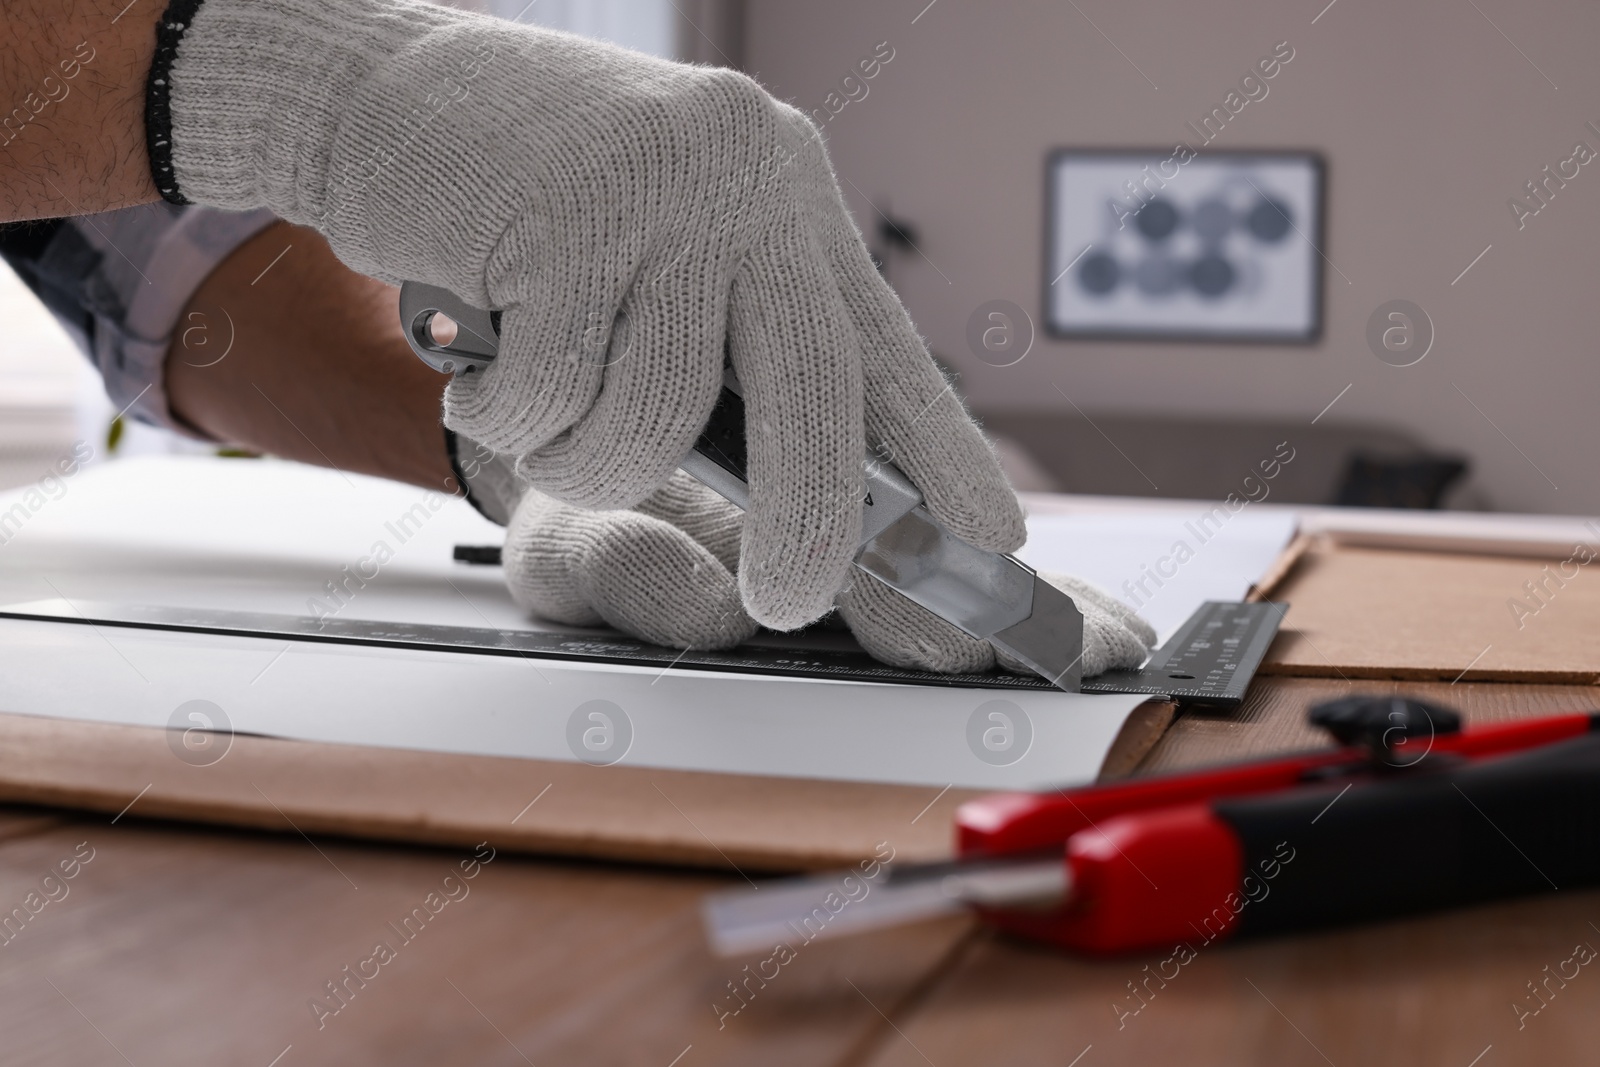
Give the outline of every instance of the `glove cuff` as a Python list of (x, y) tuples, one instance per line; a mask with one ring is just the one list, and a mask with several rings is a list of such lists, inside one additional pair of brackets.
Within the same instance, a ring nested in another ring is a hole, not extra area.
[(146, 85), (145, 126), (147, 151), (153, 182), (163, 198), (170, 203), (181, 206), (191, 203), (180, 190), (172, 168), (171, 68), (185, 31), (192, 21), (204, 0), (172, 0), (157, 26), (157, 43)]

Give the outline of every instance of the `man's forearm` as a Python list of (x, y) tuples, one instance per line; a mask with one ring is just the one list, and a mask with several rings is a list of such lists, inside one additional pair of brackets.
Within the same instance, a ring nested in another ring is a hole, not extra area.
[(166, 390), (175, 416), (219, 441), (313, 464), (384, 477), (441, 490), (455, 490), (439, 413), (446, 377), (432, 371), (411, 353), (399, 325), (396, 289), (345, 268), (315, 231), (277, 222), (240, 247), (212, 273), (191, 300), (177, 326), (167, 361)]
[(0, 0), (0, 133), (0, 222), (89, 213), (151, 201), (159, 196), (150, 175), (145, 139), (145, 85), (155, 46), (155, 27), (168, 0)]

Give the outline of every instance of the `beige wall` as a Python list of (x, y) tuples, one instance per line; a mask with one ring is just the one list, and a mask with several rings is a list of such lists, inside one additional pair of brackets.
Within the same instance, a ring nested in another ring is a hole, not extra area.
[[(1325, 418), (1408, 424), (1428, 444), (1472, 455), (1483, 488), (1501, 509), (1600, 513), (1597, 328), (1600, 295), (1600, 160), (1588, 166), (1519, 232), (1506, 201), (1545, 166), (1566, 159), (1579, 138), (1600, 151), (1586, 120), (1600, 125), (1600, 5), (1572, 0), (1475, 0), (1517, 48), (1465, 0), (1341, 0), (1312, 24), (1324, 0), (1131, 3), (1053, 0), (939, 0), (913, 23), (927, 0), (749, 0), (746, 66), (777, 94), (810, 110), (880, 41), (890, 41), (896, 57), (826, 128), (848, 199), (864, 229), (874, 216), (864, 196), (918, 224), (925, 259), (897, 259), (892, 278), (935, 348), (962, 373), (962, 386), (977, 410), (1066, 407), (1053, 384), (1088, 411), (1150, 411), (1310, 420), (1349, 383), (1354, 385)], [(966, 351), (966, 317), (984, 300), (1011, 299), (1040, 319), (1043, 156), (1056, 145), (1170, 147), (1261, 56), (1286, 39), (1297, 52), (1263, 100), (1247, 105), (1213, 147), (1315, 147), (1329, 160), (1325, 331), (1313, 348), (1039, 341), (1013, 368), (989, 368)], [(1363, 336), (1369, 313), (1392, 297), (1414, 300), (1431, 314), (1438, 339), (1422, 363), (1399, 370), (1375, 359)], [(1493, 249), (1454, 286), (1450, 282), (1490, 243)]]

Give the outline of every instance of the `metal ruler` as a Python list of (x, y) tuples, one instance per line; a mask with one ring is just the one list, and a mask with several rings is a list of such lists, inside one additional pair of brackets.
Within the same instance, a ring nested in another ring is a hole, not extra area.
[[(1055, 690), (1042, 677), (1005, 674), (950, 675), (904, 669), (881, 664), (862, 651), (797, 648), (748, 644), (729, 651), (685, 651), (654, 645), (620, 635), (460, 627), (148, 605), (54, 599), (0, 607), (0, 617), (21, 620), (446, 652), (512, 656), (701, 671), (795, 676), (884, 683), (996, 689)], [(1183, 701), (1229, 706), (1239, 703), (1278, 626), (1285, 604), (1207, 602), (1138, 670), (1109, 672), (1083, 681), (1082, 692), (1162, 695)]]
[(1181, 702), (1229, 707), (1241, 704), (1250, 682), (1265, 655), (1289, 606), (1286, 602), (1204, 602), (1168, 641), (1156, 649), (1145, 666), (1137, 670), (1113, 670), (1084, 680), (1080, 691), (1098, 693), (1144, 693), (1174, 697)]

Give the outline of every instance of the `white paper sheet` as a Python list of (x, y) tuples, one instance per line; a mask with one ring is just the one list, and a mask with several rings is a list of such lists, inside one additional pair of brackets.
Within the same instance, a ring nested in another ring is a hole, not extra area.
[(1139, 611), (1156, 629), (1162, 641), (1172, 634), (1200, 603), (1208, 600), (1239, 601), (1277, 558), (1295, 532), (1295, 515), (1283, 512), (1252, 512), (1248, 506), (1233, 514), (1223, 505), (1196, 504), (1157, 511), (1094, 516), (1079, 515), (1030, 517), (1030, 538), (1019, 557), (1037, 569), (1076, 575), (1096, 583)]
[[(205, 700), (223, 709), (234, 731), (308, 740), (571, 761), (581, 752), (593, 762), (693, 770), (995, 789), (1091, 780), (1137, 697), (1096, 697), (1033, 691), (950, 689), (578, 664), (489, 656), (315, 644), (0, 620), (0, 678), (7, 710), (166, 728), (189, 701)], [(995, 731), (990, 748), (983, 747), (982, 732)], [(976, 715), (979, 741), (968, 744)]]
[[(514, 659), (0, 620), (0, 708), (25, 713), (165, 727), (188, 701), (205, 700), (224, 710), (233, 730), (289, 738), (547, 759), (623, 760), (629, 765), (977, 788), (1017, 788), (1092, 779), (1137, 697), (884, 685)], [(123, 461), (81, 471), (56, 494), (14, 491), (0, 500), (0, 604), (60, 597), (308, 615), (320, 603), (344, 618), (539, 629), (512, 604), (495, 569), (452, 563), (453, 544), (498, 544), (500, 531), (463, 504), (410, 487), (287, 463), (172, 457)], [(1118, 524), (1049, 518), (1037, 521), (1030, 562), (1089, 575), (1112, 589), (1144, 559), (1131, 546), (1159, 546), (1168, 527), (1144, 519)], [(1256, 574), (1269, 531), (1262, 527), (1233, 550), (1219, 538), (1184, 569), (1190, 586), (1163, 589), (1160, 606), (1179, 620), (1207, 596), (1236, 597)], [(584, 737), (622, 744), (626, 749), (585, 749)]]

